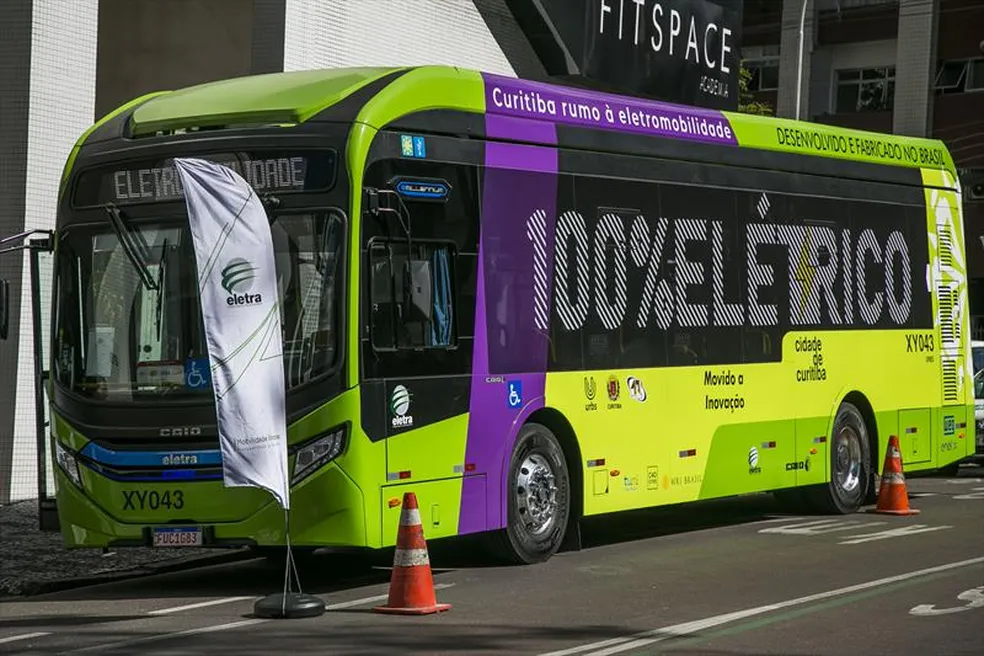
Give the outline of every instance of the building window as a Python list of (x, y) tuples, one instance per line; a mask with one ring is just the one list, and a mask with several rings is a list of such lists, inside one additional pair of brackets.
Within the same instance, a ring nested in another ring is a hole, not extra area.
[(837, 71), (836, 112), (841, 113), (891, 111), (894, 107), (895, 75), (895, 67), (873, 68), (842, 70)]
[(779, 46), (763, 46), (744, 49), (742, 64), (751, 74), (748, 85), (748, 91), (753, 92), (774, 90), (778, 89), (779, 81)]
[(953, 60), (940, 62), (936, 72), (935, 85), (935, 90), (938, 95), (976, 91), (984, 90), (984, 58)]

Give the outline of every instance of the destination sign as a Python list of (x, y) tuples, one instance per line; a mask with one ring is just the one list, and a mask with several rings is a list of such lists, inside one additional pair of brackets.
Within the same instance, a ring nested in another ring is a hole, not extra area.
[[(336, 155), (333, 151), (291, 152), (264, 151), (252, 153), (218, 153), (189, 155), (225, 166), (242, 176), (258, 194), (277, 194), (328, 190), (335, 180)], [(145, 160), (114, 167), (104, 167), (84, 172), (81, 177), (74, 196), (74, 205), (79, 206), (103, 205), (110, 202), (119, 205), (176, 201), (184, 198), (181, 182), (173, 163), (173, 157), (159, 160)]]

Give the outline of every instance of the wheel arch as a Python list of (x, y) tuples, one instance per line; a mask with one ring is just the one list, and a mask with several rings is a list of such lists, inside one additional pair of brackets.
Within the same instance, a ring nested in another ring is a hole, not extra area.
[(563, 451), (569, 474), (572, 493), (571, 498), (570, 518), (568, 530), (583, 517), (584, 488), (582, 458), (576, 434), (571, 424), (564, 414), (555, 408), (545, 406), (535, 411), (527, 418), (525, 423), (538, 423), (547, 427), (557, 438)]

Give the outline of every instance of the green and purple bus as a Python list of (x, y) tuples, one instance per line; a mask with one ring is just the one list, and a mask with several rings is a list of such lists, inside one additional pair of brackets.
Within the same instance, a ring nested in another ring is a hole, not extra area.
[(946, 468), (974, 452), (974, 406), (961, 191), (953, 161), (942, 142), (684, 106), (438, 66), (315, 70), (238, 78), (140, 97), (101, 119), (78, 140), (64, 169), (55, 230), (32, 247), (54, 250), (50, 358), (43, 379), (50, 419), (44, 435), (56, 466), (58, 521), (67, 547), (284, 545), (283, 514), (272, 496), (259, 488), (224, 488), (188, 218), (172, 157), (201, 157), (239, 171), (261, 197), (271, 222), (282, 307), (294, 545), (380, 548), (394, 544), (403, 492), (415, 491), (428, 539), (484, 532), (514, 562), (541, 562), (577, 536), (581, 517), (758, 492), (796, 497), (818, 512), (851, 513), (872, 502), (889, 435), (899, 436), (906, 472)]

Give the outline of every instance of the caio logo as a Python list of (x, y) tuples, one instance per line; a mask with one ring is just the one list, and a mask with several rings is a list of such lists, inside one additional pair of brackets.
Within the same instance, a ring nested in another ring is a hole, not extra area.
[(255, 279), (256, 268), (247, 260), (240, 258), (234, 258), (221, 271), (221, 286), (229, 295), (226, 302), (230, 306), (252, 305), (262, 303), (262, 295), (249, 293)]

